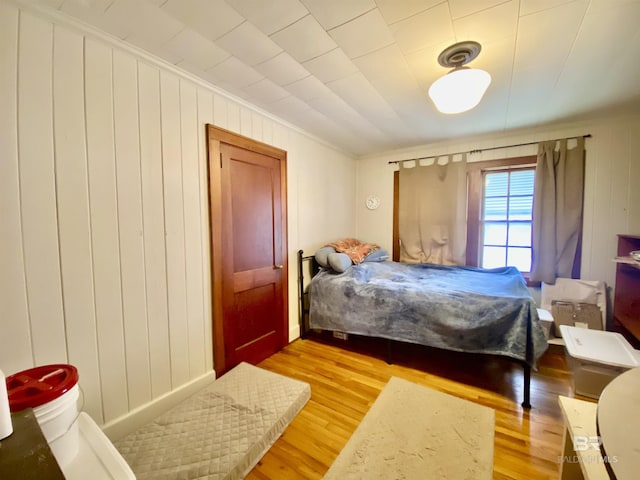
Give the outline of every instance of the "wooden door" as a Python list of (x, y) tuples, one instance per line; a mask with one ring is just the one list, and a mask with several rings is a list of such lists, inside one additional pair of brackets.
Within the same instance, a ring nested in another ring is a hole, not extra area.
[[(214, 308), (217, 298), (219, 305), (214, 311), (214, 357), (216, 373), (220, 374), (243, 361), (255, 364), (281, 349), (288, 341), (286, 234), (286, 201), (285, 188), (286, 158), (281, 150), (223, 131), (224, 136), (213, 145), (220, 158), (216, 166), (210, 161), (210, 168), (219, 169), (219, 174), (210, 176), (219, 182), (219, 189), (211, 188), (210, 204), (219, 199), (219, 215), (214, 219), (215, 209), (211, 208), (214, 279)], [(214, 245), (216, 234), (220, 245)]]

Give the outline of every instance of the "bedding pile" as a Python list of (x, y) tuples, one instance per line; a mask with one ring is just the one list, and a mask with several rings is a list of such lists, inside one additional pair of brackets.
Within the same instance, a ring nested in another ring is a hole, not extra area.
[(346, 238), (328, 244), (327, 247), (333, 247), (336, 252), (346, 254), (351, 260), (353, 264), (358, 264), (363, 262), (368, 255), (380, 249), (379, 244), (363, 242), (353, 238)]
[(244, 478), (283, 432), (310, 398), (310, 385), (245, 363), (241, 363), (213, 383), (148, 424), (114, 443), (139, 479), (235, 479)]
[(393, 262), (365, 262), (338, 273), (324, 269), (312, 279), (309, 289), (310, 304), (309, 327), (313, 329), (331, 330), (413, 343), (451, 350), (507, 356), (525, 362), (535, 368), (538, 359), (547, 348), (547, 342), (537, 314), (536, 306), (519, 271), (511, 266), (489, 270), (472, 267), (425, 264), (405, 264)]

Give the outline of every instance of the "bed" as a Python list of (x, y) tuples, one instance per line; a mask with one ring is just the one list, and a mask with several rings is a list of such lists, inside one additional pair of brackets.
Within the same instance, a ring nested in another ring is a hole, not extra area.
[[(536, 306), (519, 271), (512, 267), (487, 270), (473, 267), (420, 264), (405, 264), (391, 261), (361, 263), (350, 267), (342, 273), (319, 267), (312, 256), (304, 257), (300, 250), (298, 258), (301, 322), (301, 336), (306, 336), (309, 329), (334, 331), (423, 345), (449, 350), (506, 356), (522, 364), (524, 368), (524, 394), (523, 407), (530, 408), (530, 384), (531, 368), (536, 368), (537, 361), (547, 348), (547, 341), (537, 314)], [(312, 279), (305, 290), (304, 262), (311, 262)]]

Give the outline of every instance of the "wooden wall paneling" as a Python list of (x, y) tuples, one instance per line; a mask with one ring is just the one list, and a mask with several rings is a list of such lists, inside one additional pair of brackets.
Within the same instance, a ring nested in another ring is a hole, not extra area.
[[(619, 138), (617, 150), (608, 161), (612, 163), (615, 162), (615, 168), (611, 168), (611, 211), (610, 216), (611, 230), (617, 233), (633, 233), (628, 231), (629, 225), (629, 209), (627, 208), (630, 197), (630, 191), (632, 187), (629, 181), (629, 176), (633, 155), (631, 149), (631, 136), (637, 136), (637, 132), (631, 132), (628, 130), (619, 133)], [(617, 244), (616, 248), (613, 252), (617, 251)], [(615, 256), (612, 252), (611, 256)]]
[(127, 390), (120, 268), (120, 249), (118, 233), (118, 214), (114, 143), (113, 95), (112, 74), (112, 48), (86, 37), (85, 44), (85, 75), (87, 144), (93, 260), (97, 327), (104, 412), (104, 418), (107, 422), (128, 412), (128, 394)]
[(259, 141), (264, 142), (263, 131), (263, 116), (256, 112), (251, 112), (251, 138)]
[(241, 118), (240, 113), (241, 107), (236, 103), (232, 101), (227, 101), (227, 125), (226, 129), (236, 132), (240, 132)]
[(69, 362), (78, 368), (84, 399), (84, 408), (99, 424), (103, 421), (95, 310), (93, 280), (88, 180), (85, 128), (84, 75), (83, 71), (84, 53), (84, 43), (81, 35), (55, 26), (54, 30), (53, 101), (54, 107), (56, 174), (59, 236), (64, 308)]
[(162, 142), (166, 244), (167, 276), (169, 316), (169, 330), (172, 385), (179, 385), (189, 380), (189, 364), (188, 331), (186, 297), (184, 221), (182, 182), (182, 161), (181, 157), (179, 79), (173, 75), (161, 71), (160, 75)]
[(243, 106), (240, 106), (240, 120), (239, 131), (241, 135), (251, 138), (253, 134), (253, 118), (252, 111)]
[(152, 397), (156, 398), (172, 389), (169, 337), (168, 303), (164, 215), (163, 176), (160, 113), (160, 85), (159, 70), (140, 61), (138, 66), (139, 100), (140, 156), (143, 215), (146, 293)]
[(59, 254), (53, 144), (52, 84), (52, 24), (27, 13), (21, 13), (19, 33), (18, 92), (18, 140), (23, 246), (34, 361), (36, 365), (67, 361)]
[(215, 98), (213, 94), (200, 87), (197, 92), (198, 114), (197, 128), (198, 140), (198, 160), (200, 201), (201, 249), (201, 261), (203, 316), (203, 335), (205, 358), (205, 371), (213, 370), (213, 347), (211, 301), (211, 278), (209, 242), (210, 235), (208, 201), (208, 173), (207, 150), (207, 136), (206, 125), (213, 123)]
[(22, 228), (20, 214), (20, 191), (17, 140), (17, 101), (18, 29), (19, 16), (17, 9), (4, 3), (0, 3), (0, 81), (0, 219), (0, 237), (2, 241), (0, 252), (0, 302), (4, 320), (2, 324), (2, 336), (9, 340), (2, 343), (0, 350), (0, 366), (6, 375), (34, 366), (34, 355), (31, 346), (25, 272), (23, 260)]
[[(597, 148), (590, 150), (587, 142), (587, 155), (595, 155), (596, 159), (595, 172), (596, 179), (592, 193), (594, 197), (594, 219), (601, 219), (592, 225), (594, 233), (591, 240), (591, 272), (584, 272), (590, 274), (589, 279), (596, 272), (610, 271), (608, 278), (593, 277), (593, 279), (606, 281), (608, 285), (613, 285), (615, 281), (615, 266), (611, 261), (617, 249), (617, 230), (611, 223), (613, 190), (621, 186), (612, 184), (613, 176), (612, 165), (616, 164), (616, 158), (618, 154), (615, 136), (611, 130), (607, 129), (597, 133), (599, 139), (604, 139), (604, 143), (615, 148), (605, 152)], [(606, 225), (601, 221), (606, 218)], [(602, 232), (609, 232), (604, 236)]]
[(139, 140), (138, 95), (137, 62), (133, 57), (125, 53), (115, 50), (113, 54), (114, 121), (116, 173), (122, 288), (122, 293), (127, 380), (130, 410), (144, 404), (152, 399), (150, 374), (145, 275), (141, 187)]
[(180, 80), (180, 104), (182, 172), (184, 213), (185, 259), (186, 291), (188, 322), (189, 368), (190, 378), (194, 378), (205, 373), (205, 341), (203, 303), (202, 260), (202, 227), (200, 184), (198, 131), (199, 127), (198, 116), (197, 89), (191, 82)]
[(591, 276), (592, 266), (592, 251), (591, 246), (595, 232), (594, 231), (595, 189), (596, 177), (595, 172), (597, 161), (597, 156), (596, 152), (589, 148), (588, 142), (585, 146), (586, 152), (583, 212), (582, 248), (581, 271), (583, 278), (595, 278)]
[(220, 127), (221, 128), (230, 129), (229, 125), (227, 108), (228, 104), (228, 100), (220, 95), (218, 94), (213, 94), (213, 119), (210, 123)]
[(273, 140), (273, 121), (264, 117), (262, 119), (262, 141), (267, 144), (274, 145)]

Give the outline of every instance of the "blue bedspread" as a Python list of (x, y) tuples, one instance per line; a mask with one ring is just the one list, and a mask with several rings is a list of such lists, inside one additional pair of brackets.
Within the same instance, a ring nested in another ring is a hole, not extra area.
[[(535, 304), (518, 270), (510, 267), (489, 270), (471, 267), (405, 264), (393, 262), (370, 262), (352, 266), (341, 274), (324, 269), (312, 279), (309, 290), (310, 302), (309, 327), (318, 329), (332, 330), (402, 341), (451, 350), (507, 356), (523, 361), (534, 367), (538, 359), (548, 346), (537, 313)], [(527, 350), (527, 327), (531, 326), (531, 345)]]

